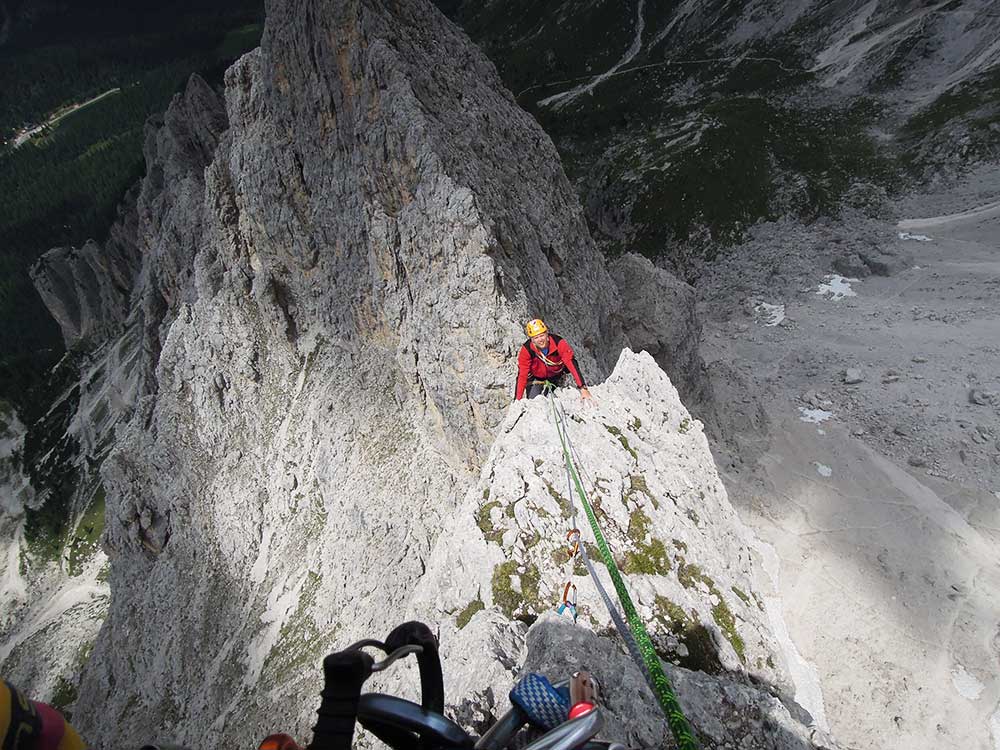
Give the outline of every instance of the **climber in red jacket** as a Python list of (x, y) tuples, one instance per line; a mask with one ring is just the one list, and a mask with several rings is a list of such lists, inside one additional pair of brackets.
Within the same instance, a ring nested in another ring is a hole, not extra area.
[(571, 374), (584, 400), (592, 397), (574, 360), (574, 353), (569, 344), (559, 336), (550, 333), (542, 320), (534, 319), (526, 323), (525, 330), (529, 338), (523, 344), (518, 355), (518, 375), (515, 392), (515, 400), (523, 399), (526, 391), (527, 398), (532, 398), (543, 393), (546, 381), (558, 387), (565, 387), (567, 372)]

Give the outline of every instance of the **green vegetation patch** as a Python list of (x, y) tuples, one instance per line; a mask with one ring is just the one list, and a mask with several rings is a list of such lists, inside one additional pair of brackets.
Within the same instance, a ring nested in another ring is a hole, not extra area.
[[(539, 586), (540, 576), (537, 567), (533, 564), (529, 564), (524, 573), (518, 573), (518, 563), (514, 561), (507, 561), (495, 567), (491, 582), (493, 601), (509, 619), (513, 619), (518, 615), (536, 613), (540, 611), (539, 598)], [(512, 577), (517, 577), (520, 585), (520, 593), (511, 584)]]
[[(20, 409), (51, 403), (60, 391), (45, 391), (35, 386), (64, 353), (61, 333), (34, 288), (27, 271), (44, 252), (58, 246), (82, 246), (89, 238), (103, 243), (127, 190), (144, 174), (144, 128), (148, 117), (162, 113), (193, 72), (199, 72), (211, 83), (219, 83), (231, 60), (257, 44), (264, 9), (260, 0), (223, 0), (210, 4), (180, 1), (167, 7), (134, 9), (104, 7), (104, 3), (41, 4), (32, 11), (32, 23), (15, 24), (0, 56), (0, 141), (11, 140), (16, 131), (64, 116), (18, 148), (0, 147), (0, 195), (5, 196), (0, 212), (0, 393), (17, 402)], [(103, 94), (109, 94), (80, 108), (71, 109)]]
[(459, 614), (456, 621), (457, 627), (461, 630), (465, 627), (476, 613), (485, 609), (485, 606), (481, 599), (477, 597), (478, 598), (470, 602)]
[(624, 499), (633, 500), (636, 493), (640, 493), (646, 496), (655, 510), (659, 508), (659, 501), (650, 492), (644, 476), (636, 474), (637, 475), (629, 475), (629, 487), (624, 494)]
[(647, 544), (639, 544), (636, 549), (627, 551), (622, 569), (625, 574), (644, 574), (665, 575), (669, 573), (671, 569), (670, 558), (662, 541), (654, 538)]
[(571, 501), (562, 495), (545, 479), (545, 485), (549, 494), (558, 504), (560, 506), (561, 514), (564, 519), (570, 519), (573, 515), (573, 507)]
[(270, 680), (281, 682), (290, 678), (306, 667), (313, 666), (326, 652), (328, 644), (334, 633), (321, 633), (311, 614), (311, 609), (315, 606), (317, 593), (322, 582), (322, 576), (310, 570), (300, 592), (296, 609), (281, 628), (278, 638), (265, 660), (262, 673)]
[(616, 437), (626, 451), (631, 454), (631, 455), (636, 462), (638, 461), (638, 456), (635, 450), (630, 445), (626, 437), (622, 433), (620, 429), (614, 426), (605, 424), (605, 427), (609, 433)]
[(654, 620), (686, 646), (688, 654), (684, 656), (668, 652), (660, 652), (660, 656), (685, 668), (718, 675), (723, 670), (716, 646), (710, 633), (697, 619), (696, 615), (692, 616), (685, 612), (682, 607), (661, 595), (656, 595), (654, 607)]
[(80, 478), (74, 460), (77, 453), (77, 442), (67, 431), (78, 405), (78, 366), (75, 358), (67, 355), (46, 377), (39, 387), (44, 392), (52, 393), (63, 392), (67, 395), (48, 410), (43, 398), (32, 399), (33, 405), (25, 416), (26, 424), (30, 425), (25, 437), (22, 455), (22, 464), (38, 494), (46, 497), (41, 506), (35, 509), (27, 509), (25, 515), (25, 540), (29, 556), (39, 563), (54, 562), (60, 559), (69, 533), (73, 500)]
[(741, 660), (746, 664), (745, 651), (745, 645), (736, 628), (736, 619), (726, 603), (724, 598), (711, 577), (704, 573), (698, 565), (682, 562), (678, 569), (678, 581), (686, 588), (691, 589), (695, 588), (698, 582), (703, 583), (719, 601), (712, 608), (713, 618)]
[(502, 505), (499, 501), (493, 500), (480, 507), (477, 512), (476, 519), (477, 525), (483, 533), (485, 539), (490, 542), (500, 544), (505, 529), (502, 527), (494, 527), (491, 518), (491, 510)]
[(626, 552), (622, 569), (625, 574), (646, 574), (665, 575), (670, 572), (672, 566), (665, 546), (662, 541), (654, 537), (646, 541), (649, 534), (650, 520), (640, 509), (630, 513), (630, 520), (627, 532), (627, 536), (635, 547)]
[(732, 586), (731, 589), (747, 606), (751, 606), (751, 600), (748, 595), (736, 586)]
[(695, 564), (690, 564), (682, 561), (678, 569), (677, 577), (682, 586), (689, 589), (695, 588), (698, 582), (704, 583), (710, 591), (718, 593), (713, 579), (702, 572), (701, 567)]
[(215, 54), (218, 59), (223, 60), (234, 59), (259, 46), (263, 30), (263, 24), (253, 23), (228, 31), (222, 41), (216, 49)]
[(522, 542), (524, 545), (525, 549), (530, 549), (537, 545), (541, 540), (541, 533), (536, 529), (532, 528), (528, 534), (528, 532), (522, 533), (521, 538)]
[(903, 128), (903, 134), (913, 137), (922, 137), (940, 131), (942, 127), (953, 120), (971, 115), (981, 107), (995, 105), (1000, 99), (1000, 68), (994, 68), (949, 90), (936, 99), (931, 105), (912, 117)]
[(513, 0), (501, 3), (473, 3), (460, 0), (434, 0), (437, 6), (468, 33), (495, 63), (507, 86), (516, 94), (539, 82), (557, 82), (526, 95), (523, 101), (533, 101), (569, 88), (571, 84), (562, 81), (594, 75), (613, 66), (629, 48), (635, 33), (635, 13), (614, 2), (578, 3), (565, 13), (558, 12), (554, 6), (529, 0)]
[(745, 645), (743, 640), (737, 631), (735, 617), (724, 600), (720, 598), (720, 602), (712, 608), (713, 618), (722, 631), (725, 636), (732, 646), (737, 655), (744, 664), (746, 663), (745, 650)]
[(58, 679), (49, 705), (51, 705), (62, 713), (68, 721), (72, 721), (72, 714), (67, 708), (74, 704), (78, 698), (78, 691), (77, 686), (70, 681), (61, 676)]
[(83, 572), (84, 564), (92, 558), (99, 548), (100, 539), (105, 523), (105, 491), (103, 485), (99, 485), (98, 489), (83, 516), (77, 525), (76, 530), (69, 542), (67, 552), (67, 567), (69, 575), (76, 576)]

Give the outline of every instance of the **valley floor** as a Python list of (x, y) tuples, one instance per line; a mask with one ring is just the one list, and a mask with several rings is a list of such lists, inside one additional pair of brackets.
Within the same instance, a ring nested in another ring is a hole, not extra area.
[[(804, 256), (789, 245), (783, 251), (796, 258), (778, 282), (763, 285), (759, 265), (771, 262), (768, 252), (732, 264), (704, 288), (705, 361), (724, 360), (737, 368), (769, 417), (769, 445), (755, 462), (723, 473), (731, 496), (744, 518), (780, 557), (778, 590), (792, 642), (820, 676), (824, 706), (805, 705), (821, 718), (823, 709), (833, 735), (844, 747), (1000, 749), (1000, 202), (1000, 180), (987, 176), (959, 191), (916, 197), (899, 206), (900, 220), (864, 224), (865, 247), (879, 246), (901, 262), (889, 274), (854, 280), (833, 274), (830, 263), (838, 244), (851, 244), (852, 224), (816, 228), (825, 234)], [(794, 242), (776, 228), (771, 243)]]

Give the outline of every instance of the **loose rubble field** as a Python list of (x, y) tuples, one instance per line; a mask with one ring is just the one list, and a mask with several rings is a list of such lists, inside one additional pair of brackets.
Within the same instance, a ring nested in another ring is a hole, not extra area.
[(995, 175), (982, 175), (959, 190), (914, 198), (896, 207), (898, 215), (884, 221), (860, 217), (810, 226), (764, 225), (748, 243), (706, 273), (700, 288), (706, 362), (732, 362), (767, 414), (769, 443), (758, 461), (723, 472), (732, 498), (761, 537), (775, 547), (781, 560), (780, 590), (791, 635), (804, 657), (818, 668), (833, 734), (848, 747), (998, 747), (1000, 654), (993, 643), (1000, 624), (1000, 311), (1000, 221)]

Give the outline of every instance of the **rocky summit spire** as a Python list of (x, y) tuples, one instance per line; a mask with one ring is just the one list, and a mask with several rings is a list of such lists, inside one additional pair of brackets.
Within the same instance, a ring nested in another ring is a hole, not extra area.
[[(606, 374), (625, 341), (615, 317), (619, 294), (587, 232), (582, 213), (548, 137), (514, 102), (485, 57), (428, 2), (272, 2), (261, 48), (241, 59), (226, 75), (227, 130), (218, 140), (193, 136), (177, 157), (199, 152), (209, 164), (158, 217), (149, 200), (136, 243), (144, 251), (136, 285), (156, 286), (163, 323), (154, 346), (140, 352), (156, 379), (142, 393), (104, 466), (113, 603), (84, 679), (76, 714), (85, 734), (108, 746), (164, 740), (250, 744), (278, 724), (307, 726), (313, 707), (318, 663), (332, 644), (382, 631), (399, 617), (447, 518), (471, 484), (511, 398), (514, 356), (526, 317), (542, 316), (574, 341), (592, 378)], [(167, 263), (161, 251), (194, 227), (199, 240), (183, 264)], [(139, 196), (153, 196), (173, 169), (168, 161), (149, 171)]]
[[(269, 1), (263, 43), (226, 73), (224, 103), (198, 78), (147, 136), (147, 173), (118, 236), (130, 265), (102, 282), (98, 251), (52, 257), (36, 272), (69, 335), (101, 344), (99, 388), (80, 403), (103, 420), (85, 443), (109, 451), (101, 470), (107, 510), (104, 546), (110, 560), (111, 605), (85, 671), (73, 717), (95, 747), (134, 747), (150, 742), (249, 747), (274, 730), (309, 737), (325, 653), (416, 616), (431, 621), (443, 636), (449, 712), (470, 729), (483, 728), (525, 658), (569, 664), (544, 644), (583, 642), (547, 617), (571, 500), (560, 490), (559, 454), (541, 399), (510, 406), (523, 321), (538, 316), (572, 341), (602, 404), (568, 409), (582, 454), (594, 468), (595, 503), (659, 649), (693, 660), (671, 676), (694, 687), (680, 695), (710, 744), (812, 747), (800, 710), (748, 683), (748, 671), (779, 695), (793, 689), (754, 580), (749, 538), (725, 496), (704, 437), (656, 363), (697, 370), (697, 356), (685, 347), (698, 328), (690, 310), (674, 316), (667, 301), (690, 308), (692, 295), (634, 259), (620, 260), (615, 277), (657, 304), (651, 321), (622, 301), (549, 139), (503, 87), (492, 64), (426, 0)], [(619, 701), (608, 708), (619, 739), (645, 746), (660, 743), (665, 725), (649, 717), (651, 696), (621, 660)], [(584, 636), (601, 664), (615, 664), (613, 641)], [(589, 601), (581, 626), (602, 633), (610, 619)], [(625, 352), (624, 319), (656, 358)], [(101, 293), (66, 301), (89, 283)], [(114, 418), (97, 400), (115, 393)]]

